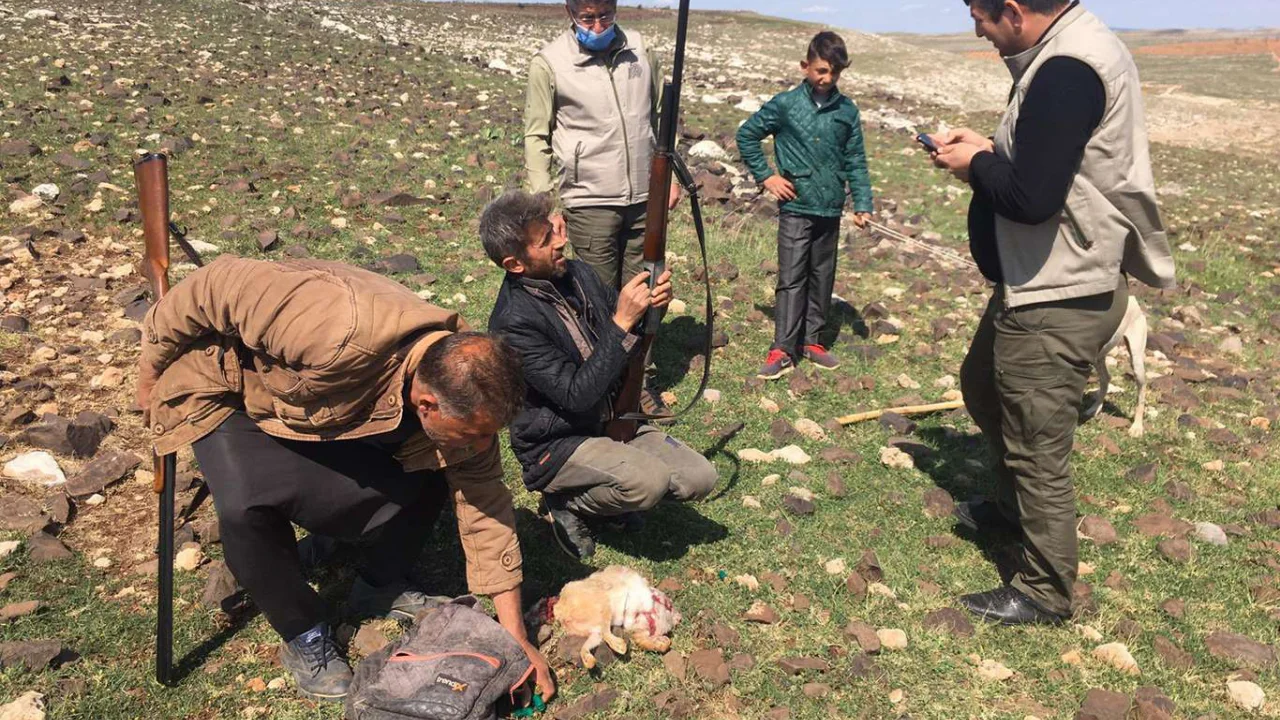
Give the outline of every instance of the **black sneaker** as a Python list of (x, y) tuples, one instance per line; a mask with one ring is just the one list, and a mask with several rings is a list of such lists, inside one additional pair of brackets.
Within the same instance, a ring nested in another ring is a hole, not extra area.
[(322, 701), (339, 701), (347, 696), (353, 675), (351, 668), (341, 653), (328, 623), (321, 623), (291, 641), (280, 644), (279, 655), (280, 663), (292, 673), (300, 694), (310, 699)]
[(590, 528), (582, 517), (566, 507), (567, 499), (559, 494), (544, 494), (541, 508), (551, 525), (553, 536), (560, 548), (572, 558), (580, 560), (586, 559), (594, 555), (596, 543)]

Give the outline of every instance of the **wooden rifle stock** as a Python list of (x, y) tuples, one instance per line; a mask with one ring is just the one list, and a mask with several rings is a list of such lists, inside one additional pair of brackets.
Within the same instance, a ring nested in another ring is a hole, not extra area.
[[(677, 124), (688, 24), (689, 0), (681, 0), (678, 12), (678, 21), (672, 80), (664, 84), (659, 128), (656, 147), (651, 164), (646, 213), (645, 237), (643, 248), (643, 269), (649, 273), (648, 281), (651, 291), (665, 270), (665, 261), (668, 221), (668, 200), (671, 188)], [(615, 417), (606, 425), (606, 434), (615, 441), (628, 442), (637, 436), (641, 419), (627, 416), (639, 414), (645, 379), (645, 362), (661, 323), (663, 311), (651, 307), (645, 317), (643, 339), (630, 360), (622, 386), (613, 404)]]
[[(146, 154), (135, 163), (134, 168), (145, 239), (145, 249), (141, 270), (149, 283), (153, 302), (157, 302), (169, 291), (169, 194), (166, 156), (159, 154)], [(176, 458), (172, 453), (162, 457), (154, 456), (154, 490), (159, 495), (158, 568), (158, 596), (156, 646), (156, 680), (167, 687), (173, 683), (172, 638), (173, 621), (174, 521)]]

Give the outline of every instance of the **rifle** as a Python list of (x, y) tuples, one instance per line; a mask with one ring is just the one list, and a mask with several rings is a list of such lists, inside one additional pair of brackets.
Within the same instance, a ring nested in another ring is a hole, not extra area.
[[(689, 17), (689, 0), (681, 0), (679, 6), (672, 79), (663, 85), (661, 114), (655, 152), (651, 163), (643, 254), (643, 267), (649, 274), (649, 284), (651, 291), (664, 271), (668, 222), (668, 199), (674, 174), (689, 195), (694, 223), (700, 246), (704, 270), (707, 266), (706, 243), (697, 187), (689, 171), (676, 151), (676, 137)], [(709, 276), (706, 280), (706, 344), (701, 385), (688, 405), (673, 415), (655, 416), (639, 412), (641, 397), (644, 388), (645, 360), (656, 337), (663, 316), (662, 309), (650, 308), (643, 322), (644, 336), (629, 363), (622, 386), (613, 407), (622, 413), (606, 425), (606, 434), (613, 440), (626, 443), (635, 437), (642, 421), (678, 418), (687, 413), (703, 395), (710, 377), (712, 325), (714, 312)]]
[[(156, 681), (168, 687), (173, 681), (172, 649), (173, 645), (174, 513), (175, 494), (176, 454), (170, 453), (161, 457), (153, 455), (154, 473), (154, 490), (159, 495), (158, 570), (158, 597), (156, 639)], [(166, 155), (151, 153), (140, 158), (134, 167), (145, 240), (145, 251), (141, 271), (149, 283), (154, 302), (158, 302), (169, 290), (169, 196)]]

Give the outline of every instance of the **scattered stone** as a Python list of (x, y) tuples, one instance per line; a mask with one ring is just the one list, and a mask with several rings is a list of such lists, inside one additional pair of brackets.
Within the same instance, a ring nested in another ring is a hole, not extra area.
[(774, 458), (787, 462), (794, 465), (803, 465), (807, 464), (811, 461), (811, 457), (802, 449), (795, 445), (789, 445), (771, 452)]
[(883, 649), (893, 651), (906, 649), (908, 646), (908, 639), (906, 634), (902, 629), (881, 629), (876, 632)]
[(188, 543), (188, 545), (182, 549), (175, 555), (174, 566), (177, 569), (190, 572), (198, 568), (205, 561), (205, 556), (198, 544)]
[(729, 669), (723, 658), (723, 651), (718, 648), (693, 651), (689, 657), (689, 664), (698, 678), (712, 689), (727, 685), (730, 681)]
[[(46, 716), (45, 710), (44, 695), (36, 691), (27, 691), (14, 700), (0, 707), (0, 720), (45, 720)], [(29, 11), (28, 16), (33, 11)]]
[(824, 563), (824, 570), (830, 575), (843, 575), (846, 571), (847, 567), (845, 561), (841, 558), (835, 558)]
[(907, 470), (914, 469), (915, 465), (910, 455), (895, 447), (882, 447), (880, 450), (880, 462), (887, 467)]
[(1207, 522), (1197, 522), (1195, 525), (1195, 537), (1200, 540), (1206, 543), (1217, 546), (1224, 546), (1228, 545), (1229, 541), (1225, 532), (1221, 527), (1215, 524)]
[(72, 455), (78, 457), (91, 457), (113, 425), (109, 418), (96, 413), (84, 412), (72, 421), (57, 415), (45, 415), (39, 423), (29, 426), (19, 436), (19, 440), (34, 447), (48, 450), (61, 455)]
[(964, 612), (954, 608), (942, 608), (926, 615), (923, 621), (924, 626), (931, 630), (941, 630), (957, 637), (971, 637), (974, 633), (974, 627)]
[(13, 603), (0, 608), (0, 622), (7, 622), (34, 613), (41, 607), (41, 603), (37, 599), (28, 601)]
[(736, 452), (739, 459), (745, 462), (756, 463), (769, 463), (775, 461), (775, 457), (771, 453), (767, 453), (755, 448), (745, 448)]
[(782, 501), (784, 507), (789, 513), (799, 516), (808, 516), (814, 514), (816, 509), (812, 500), (808, 499), (789, 493)]
[(951, 516), (955, 506), (954, 500), (948, 491), (942, 488), (932, 488), (924, 493), (923, 501), (926, 515), (932, 518), (947, 518)]
[(858, 573), (852, 573), (846, 580), (845, 585), (847, 590), (853, 595), (858, 598), (865, 598), (868, 592), (868, 585), (865, 579), (861, 577)]
[(22, 666), (33, 672), (39, 672), (49, 667), (55, 667), (70, 654), (61, 642), (54, 640), (32, 640), (0, 643), (0, 669)]
[(125, 477), (141, 464), (141, 458), (133, 454), (114, 449), (106, 449), (98, 454), (75, 475), (67, 485), (66, 492), (73, 497), (81, 497), (101, 492), (107, 487)]
[(1277, 661), (1277, 654), (1275, 649), (1246, 636), (1229, 632), (1219, 631), (1211, 634), (1205, 639), (1205, 645), (1211, 655), (1245, 666), (1261, 669), (1265, 669), (1275, 665)]
[(201, 598), (201, 603), (207, 607), (218, 609), (228, 613), (238, 592), (238, 585), (232, 573), (222, 560), (210, 562), (208, 577)]
[(1136, 662), (1126, 645), (1122, 643), (1109, 643), (1096, 648), (1093, 652), (1094, 657), (1111, 665), (1118, 670), (1126, 674), (1139, 675), (1140, 671)]
[(50, 453), (43, 451), (31, 451), (19, 455), (5, 464), (2, 471), (4, 476), (22, 482), (35, 486), (47, 488), (65, 484), (67, 479), (55, 459)]
[(1163, 540), (1157, 544), (1157, 550), (1167, 559), (1176, 563), (1188, 563), (1191, 559), (1191, 547), (1189, 541), (1184, 537), (1176, 537)]
[(1013, 676), (1014, 672), (1003, 664), (993, 660), (984, 659), (977, 668), (976, 673), (983, 679), (996, 682), (1007, 680)]
[(3, 559), (13, 554), (21, 545), (21, 540), (12, 540), (0, 542), (0, 559)]
[(28, 539), (28, 545), (30, 549), (29, 557), (30, 561), (42, 563), (66, 559), (73, 557), (73, 553), (58, 539), (44, 532), (37, 532)]
[(1130, 698), (1125, 694), (1097, 688), (1089, 690), (1081, 707), (1076, 716), (1076, 720), (1126, 720), (1131, 704)]
[(1150, 484), (1154, 482), (1158, 479), (1158, 466), (1152, 462), (1134, 467), (1126, 475), (1127, 479), (1145, 484)]
[(884, 579), (884, 573), (876, 555), (872, 550), (866, 550), (863, 554), (859, 561), (857, 568), (857, 573), (867, 580), (873, 582), (878, 582)]
[(687, 669), (685, 659), (679, 652), (668, 652), (662, 656), (662, 662), (668, 673), (678, 681), (683, 682), (685, 678)]
[(1116, 542), (1116, 530), (1107, 519), (1096, 515), (1085, 515), (1083, 520), (1080, 520), (1080, 537), (1091, 539), (1098, 546), (1103, 546)]
[(1170, 699), (1157, 687), (1139, 687), (1135, 693), (1134, 705), (1130, 713), (1134, 720), (1173, 720), (1176, 712), (1176, 704)]
[(914, 433), (918, 426), (915, 422), (900, 414), (892, 412), (884, 412), (879, 419), (880, 425), (885, 428), (898, 435), (909, 435)]
[(1182, 537), (1190, 533), (1192, 526), (1185, 522), (1160, 513), (1150, 513), (1137, 518), (1134, 522), (1135, 528), (1142, 534), (1149, 537)]
[(1266, 701), (1265, 693), (1257, 684), (1250, 681), (1238, 680), (1227, 683), (1228, 696), (1235, 705), (1243, 709), (1251, 711), (1262, 708)]
[(867, 623), (857, 620), (851, 620), (844, 630), (845, 635), (855, 640), (863, 652), (869, 654), (878, 654), (881, 649), (880, 640), (874, 628)]
[(39, 504), (25, 496), (9, 495), (0, 496), (0, 530), (10, 530), (30, 533), (38, 531), (44, 528), (48, 522)]
[(62, 492), (56, 492), (46, 500), (46, 506), (50, 519), (54, 522), (60, 525), (65, 525), (69, 523), (74, 512), (74, 507), (67, 496)]
[(826, 431), (817, 423), (811, 419), (801, 418), (794, 423), (795, 430), (807, 438), (814, 441), (826, 441)]
[(784, 657), (777, 660), (777, 663), (787, 675), (795, 676), (807, 671), (826, 672), (830, 669), (829, 663), (819, 658), (809, 657)]
[(777, 623), (780, 618), (777, 612), (765, 603), (757, 599), (743, 616), (746, 621), (762, 624), (771, 625)]
[(801, 689), (803, 694), (810, 699), (817, 699), (825, 696), (831, 694), (831, 686), (821, 683), (805, 683)]
[(1170, 598), (1161, 603), (1160, 609), (1168, 615), (1176, 619), (1180, 619), (1184, 617), (1186, 606), (1185, 600), (1175, 598)]

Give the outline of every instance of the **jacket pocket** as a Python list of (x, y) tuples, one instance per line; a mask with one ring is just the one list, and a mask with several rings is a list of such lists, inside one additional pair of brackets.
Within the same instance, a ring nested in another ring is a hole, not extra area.
[(1093, 244), (1085, 234), (1081, 228), (1069, 204), (1066, 204), (1063, 212), (1065, 221), (1063, 228), (1070, 242), (1080, 249), (1085, 251), (1092, 250)]
[(443, 652), (419, 654), (401, 650), (390, 657), (366, 698), (366, 708), (375, 709), (402, 717), (440, 718), (445, 719), (472, 717), (477, 704), (502, 667), (502, 661), (490, 655), (468, 652)]

